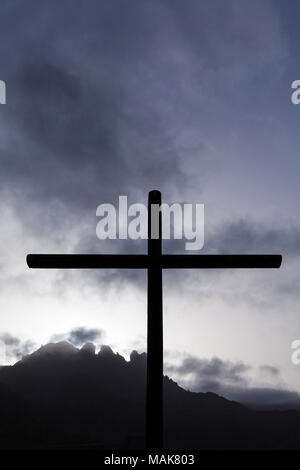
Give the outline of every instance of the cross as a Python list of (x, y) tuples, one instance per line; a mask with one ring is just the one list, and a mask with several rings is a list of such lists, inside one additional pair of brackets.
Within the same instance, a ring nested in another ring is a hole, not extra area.
[(162, 228), (161, 211), (159, 212), (158, 229), (158, 238), (151, 238), (151, 228), (154, 223), (151, 219), (151, 205), (161, 206), (161, 193), (157, 190), (149, 192), (148, 207), (148, 254), (144, 255), (78, 254), (27, 254), (27, 263), (30, 268), (99, 269), (107, 268), (120, 269), (147, 269), (148, 278), (147, 283), (147, 378), (146, 401), (146, 449), (163, 449), (163, 307), (162, 284), (162, 269), (196, 269), (259, 268), (279, 268), (282, 260), (282, 255), (272, 255), (268, 254), (256, 255), (245, 254), (239, 255), (168, 255), (162, 254)]

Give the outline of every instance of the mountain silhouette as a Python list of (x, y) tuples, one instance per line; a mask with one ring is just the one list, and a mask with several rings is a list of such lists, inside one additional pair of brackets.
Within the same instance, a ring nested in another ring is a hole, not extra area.
[[(88, 342), (80, 350), (65, 341), (45, 345), (12, 366), (0, 367), (0, 448), (5, 449), (79, 448), (96, 449), (144, 448), (146, 375), (146, 354), (132, 353), (128, 362), (121, 355), (113, 353), (109, 346), (102, 346), (99, 353), (95, 355), (95, 346)], [(257, 411), (212, 393), (197, 393), (186, 391), (169, 378), (164, 378), (165, 447), (173, 449), (300, 449), (300, 410), (281, 411)]]

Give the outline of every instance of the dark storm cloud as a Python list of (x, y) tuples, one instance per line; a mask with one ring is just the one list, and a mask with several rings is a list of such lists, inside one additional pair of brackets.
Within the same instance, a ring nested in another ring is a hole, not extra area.
[[(197, 358), (193, 356), (189, 356), (184, 358), (179, 365), (175, 365), (165, 364), (165, 371), (170, 377), (174, 376), (184, 387), (196, 392), (213, 392), (232, 400), (251, 405), (264, 406), (272, 406), (295, 405), (300, 407), (300, 396), (298, 392), (291, 391), (280, 388), (264, 387), (255, 387), (251, 386), (248, 379), (244, 374), (252, 368), (243, 362), (234, 363), (229, 361), (224, 361), (218, 358), (208, 359)], [(272, 366), (264, 365), (260, 367), (260, 372), (265, 376), (279, 376), (279, 370)]]
[[(168, 88), (160, 76), (162, 89), (149, 79), (150, 69), (160, 64), (161, 59), (156, 56), (155, 38), (165, 28), (157, 12), (164, 9), (157, 1), (153, 6), (147, 2), (90, 2), (88, 6), (84, 3), (54, 2), (43, 20), (55, 32), (47, 42), (45, 35), (46, 29), (35, 28), (36, 40), (33, 48), (31, 35), (21, 36), (25, 26), (21, 20), (13, 41), (23, 45), (22, 60), (15, 67), (10, 78), (12, 91), (9, 107), (11, 129), (16, 132), (15, 146), (3, 154), (2, 182), (13, 183), (22, 192), (43, 204), (58, 199), (74, 211), (74, 204), (78, 215), (82, 208), (94, 211), (97, 205), (106, 200), (113, 202), (120, 192), (130, 193), (136, 189), (147, 188), (154, 184), (161, 187), (167, 179), (171, 183), (180, 181), (181, 174), (176, 151), (172, 148), (169, 135), (170, 124), (161, 114), (160, 97)], [(29, 11), (35, 6), (34, 18), (44, 15), (35, 2), (28, 2)], [(85, 11), (86, 21), (82, 21), (82, 7)], [(61, 14), (66, 14), (67, 18), (62, 21)], [(157, 106), (154, 97), (157, 91)]]
[[(7, 70), (11, 92), (8, 108), (10, 132), (16, 134), (11, 145), (3, 153), (2, 182), (44, 205), (57, 198), (79, 217), (81, 209), (94, 211), (97, 205), (107, 199), (112, 202), (120, 192), (132, 193), (141, 189), (146, 198), (147, 190), (154, 186), (163, 189), (165, 193), (186, 184), (184, 169), (179, 161), (178, 151), (207, 147), (198, 136), (200, 121), (206, 119), (204, 105), (209, 89), (219, 82), (216, 70), (216, 62), (224, 69), (224, 61), (229, 73), (237, 68), (244, 71), (235, 76), (249, 76), (250, 64), (258, 60), (259, 65), (274, 60), (281, 54), (279, 45), (280, 31), (275, 20), (271, 43), (264, 44), (269, 54), (257, 58), (261, 36), (253, 33), (253, 22), (256, 32), (267, 26), (258, 19), (255, 6), (247, 6), (247, 13), (234, 1), (227, 2), (228, 18), (234, 18), (233, 22), (223, 22), (219, 2), (201, 2), (135, 1), (72, 2), (65, 0), (45, 6), (35, 1), (21, 2), (3, 2), (1, 20), (7, 49), (20, 50), (19, 55), (3, 53), (3, 68)], [(242, 44), (229, 54), (239, 15), (243, 26), (237, 30)], [(261, 2), (252, 2), (273, 19), (271, 3), (267, 1), (261, 6)], [(193, 133), (183, 144), (176, 143), (176, 137), (187, 128)], [(194, 162), (198, 186), (201, 178), (198, 170), (201, 159), (201, 151)], [(14, 35), (9, 34), (8, 24), (13, 22)], [(205, 165), (201, 166), (201, 175), (205, 174)]]
[[(99, 242), (95, 235), (97, 205), (103, 202), (117, 203), (118, 194), (128, 194), (133, 202), (146, 202), (148, 189), (159, 188), (166, 199), (175, 193), (179, 195), (193, 180), (198, 191), (210, 165), (208, 149), (211, 143), (204, 128), (209, 119), (225, 123), (221, 111), (214, 108), (219, 100), (220, 73), (229, 79), (222, 82), (222, 95), (225, 85), (251, 79), (252, 71), (282, 57), (280, 29), (270, 2), (244, 2), (244, 7), (232, 0), (224, 7), (217, 2), (146, 1), (142, 0), (71, 2), (67, 0), (52, 2), (46, 6), (36, 1), (30, 0), (25, 4), (21, 1), (3, 3), (0, 22), (6, 48), (1, 50), (3, 57), (2, 63), (11, 92), (5, 110), (8, 127), (1, 151), (0, 185), (9, 204), (16, 202), (18, 218), (23, 219), (27, 232), (49, 239), (68, 239), (72, 231), (81, 228), (80, 239), (75, 248), (75, 252), (144, 252), (147, 244), (137, 241)], [(131, 280), (144, 286), (144, 276), (137, 272), (129, 271), (125, 273), (85, 273), (86, 279), (101, 277), (102, 281)], [(207, 250), (220, 250), (231, 238), (218, 238), (208, 245)], [(184, 252), (184, 243), (167, 243), (166, 252)], [(260, 20), (257, 10), (270, 19), (270, 24)], [(186, 155), (192, 150), (196, 157), (186, 160)], [(271, 30), (266, 40), (263, 33), (266, 27)], [(266, 53), (258, 56), (262, 43)], [(220, 8), (229, 20), (224, 23)], [(63, 273), (70, 279), (71, 273)], [(232, 54), (233, 38), (235, 46)]]
[[(100, 202), (115, 202), (120, 191), (126, 194), (137, 188), (151, 184), (151, 179), (156, 181), (159, 186), (163, 184), (163, 179), (171, 177), (168, 168), (172, 165), (176, 176), (177, 154), (167, 151), (164, 132), (159, 123), (159, 117), (148, 113), (145, 108), (144, 118), (127, 110), (124, 100), (126, 89), (125, 83), (118, 86), (107, 79), (95, 83), (80, 70), (71, 73), (68, 67), (55, 64), (36, 57), (34, 61), (20, 67), (17, 77), (17, 94), (14, 105), (15, 119), (21, 136), (26, 142), (22, 154), (14, 155), (12, 165), (12, 154), (4, 155), (2, 178), (11, 179), (35, 198), (38, 196), (41, 204), (57, 199), (61, 200), (69, 209), (78, 213), (83, 209), (95, 210)], [(159, 139), (157, 146), (152, 142)]]
[(13, 336), (7, 332), (4, 333), (0, 334), (0, 343), (4, 348), (4, 353), (7, 359), (9, 360), (13, 359), (17, 360), (30, 353), (33, 349), (36, 344), (29, 340), (23, 342), (20, 338)]

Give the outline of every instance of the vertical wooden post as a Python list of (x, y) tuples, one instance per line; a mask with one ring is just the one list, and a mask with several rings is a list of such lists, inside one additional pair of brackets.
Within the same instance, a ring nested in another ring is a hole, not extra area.
[[(148, 274), (147, 311), (147, 378), (146, 415), (146, 445), (147, 449), (163, 449), (163, 309), (162, 286), (162, 269), (159, 267), (148, 267)], [(159, 216), (158, 239), (151, 239), (151, 230), (153, 221), (151, 221), (151, 204), (161, 205), (161, 194), (158, 190), (149, 192), (148, 209), (148, 256), (159, 256), (162, 252), (162, 225), (161, 214), (159, 211)]]

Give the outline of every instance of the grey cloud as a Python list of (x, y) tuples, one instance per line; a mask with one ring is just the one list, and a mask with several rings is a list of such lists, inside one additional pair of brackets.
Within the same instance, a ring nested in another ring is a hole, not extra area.
[(76, 345), (80, 345), (87, 342), (98, 341), (103, 338), (103, 330), (97, 329), (89, 329), (82, 327), (71, 330), (68, 335), (68, 339), (72, 344)]
[(300, 228), (293, 225), (285, 226), (278, 224), (278, 226), (270, 227), (255, 221), (241, 219), (236, 222), (224, 222), (216, 231), (212, 232), (206, 243), (205, 249), (208, 251), (217, 251), (225, 253), (240, 253), (245, 252), (254, 253), (281, 253), (291, 255), (298, 255), (300, 252)]
[(23, 341), (19, 338), (14, 336), (7, 332), (0, 334), (0, 343), (4, 348), (4, 355), (6, 359), (11, 360), (19, 360), (24, 356), (32, 352), (35, 346), (35, 343), (29, 340)]
[(102, 340), (105, 334), (103, 330), (95, 328), (77, 327), (66, 333), (58, 334), (51, 337), (50, 342), (56, 342), (64, 340), (69, 342), (76, 346), (81, 346), (86, 343)]
[(184, 377), (190, 382), (194, 382), (194, 385), (200, 389), (206, 391), (217, 391), (223, 384), (246, 385), (246, 380), (242, 375), (249, 370), (250, 367), (241, 362), (235, 363), (228, 361), (223, 361), (216, 357), (210, 360), (197, 358), (189, 355), (188, 357), (184, 358), (179, 366), (167, 366), (166, 370), (168, 374), (176, 372), (179, 376)]
[(8, 333), (3, 333), (2, 335), (1, 333), (0, 340), (7, 346), (12, 347), (16, 346), (20, 344), (20, 339), (11, 335)]
[[(165, 372), (171, 377), (173, 376), (182, 386), (196, 392), (213, 392), (232, 400), (251, 406), (264, 407), (287, 406), (300, 407), (300, 394), (295, 391), (286, 390), (280, 387), (255, 387), (249, 384), (249, 380), (245, 374), (252, 368), (243, 362), (236, 362), (224, 361), (218, 358), (208, 359), (203, 359), (192, 356), (187, 356), (177, 365), (165, 364)], [(264, 365), (259, 368), (261, 373), (270, 375), (274, 377), (279, 377), (279, 370), (275, 366)]]
[(279, 375), (279, 369), (276, 367), (267, 365), (263, 365), (261, 366), (260, 367), (260, 371), (264, 374), (268, 374), (272, 376), (276, 376)]

